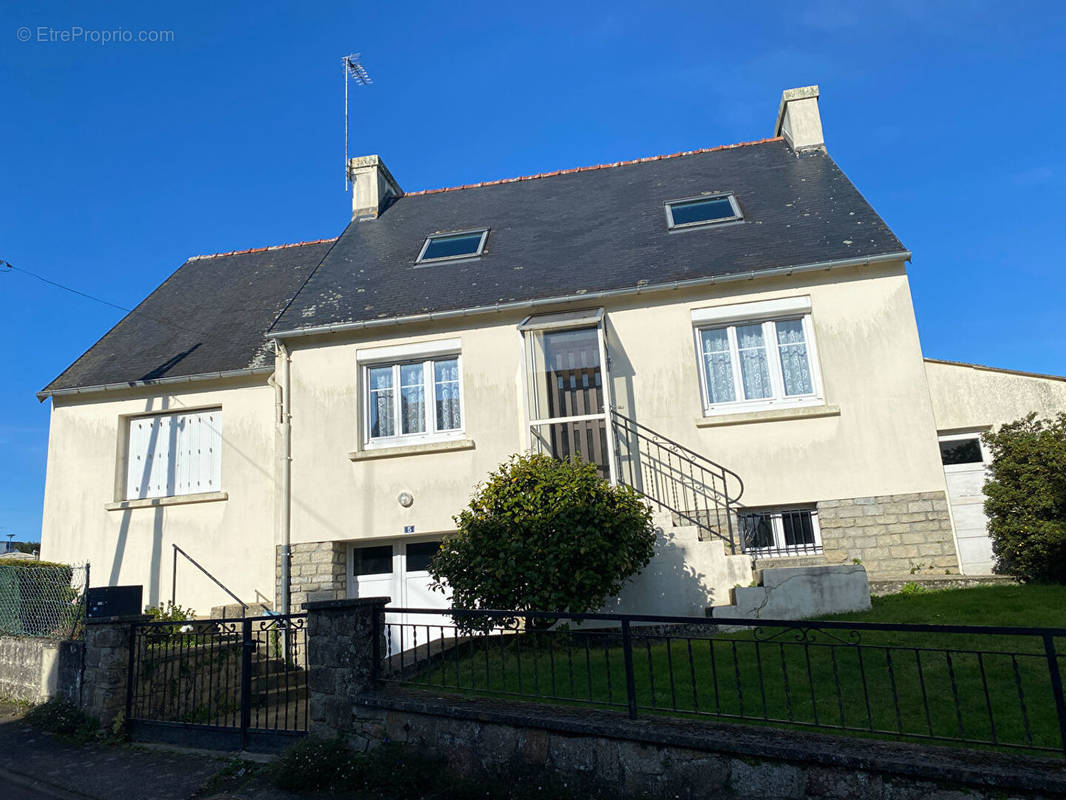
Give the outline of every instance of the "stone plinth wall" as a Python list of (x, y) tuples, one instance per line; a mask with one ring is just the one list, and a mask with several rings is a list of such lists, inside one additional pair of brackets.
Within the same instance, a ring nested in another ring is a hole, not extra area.
[(406, 743), (448, 761), (451, 770), (469, 777), (549, 772), (575, 787), (630, 796), (717, 800), (847, 798), (851, 800), (981, 800), (1056, 797), (1066, 790), (1066, 769), (1064, 765), (993, 753), (978, 753), (936, 747), (840, 738), (771, 729), (642, 718), (635, 720), (599, 711), (453, 701), (427, 695), (378, 694), (364, 697), (350, 710), (349, 741), (366, 750), (386, 741)]
[(98, 719), (105, 728), (110, 727), (115, 719), (125, 714), (129, 665), (131, 623), (145, 621), (148, 617), (139, 615), (132, 617), (117, 617), (88, 620), (86, 625), (85, 648), (85, 663), (81, 704), (84, 710)]
[(374, 665), (384, 654), (385, 607), (390, 598), (378, 598), (310, 602), (307, 606), (307, 649), (310, 731), (316, 734), (331, 736), (351, 729), (352, 710), (358, 698), (373, 687)]
[(79, 641), (61, 641), (21, 636), (0, 636), (0, 697), (34, 703), (40, 703), (56, 697), (77, 703), (79, 695), (84, 643)]
[[(308, 602), (313, 602), (344, 599), (347, 594), (347, 555), (346, 544), (342, 542), (319, 542), (292, 545), (290, 610), (294, 613), (302, 611)], [(276, 597), (281, 600), (281, 546), (276, 548)]]
[(879, 575), (901, 575), (921, 572), (958, 574), (959, 568), (947, 500), (944, 492), (926, 492), (914, 494), (890, 495), (823, 501), (817, 504), (818, 515), (825, 558), (830, 563), (853, 563), (857, 559), (866, 569), (872, 579)]

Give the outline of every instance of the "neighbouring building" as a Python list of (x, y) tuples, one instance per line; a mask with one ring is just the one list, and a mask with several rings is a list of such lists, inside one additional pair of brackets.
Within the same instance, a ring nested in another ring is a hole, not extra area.
[(638, 487), (658, 506), (664, 531), (656, 559), (627, 592), (630, 609), (695, 613), (719, 603), (759, 565), (861, 562), (872, 576), (989, 572), (993, 565), (980, 500), (986, 462), (978, 433), (1032, 411), (1045, 415), (1066, 409), (1065, 379), (923, 359), (908, 281), (909, 252), (831, 158), (823, 143), (817, 86), (784, 92), (771, 139), (438, 190), (404, 192), (377, 155), (350, 160), (354, 216), (339, 238), (192, 258), (40, 394), (53, 401), (41, 557), (92, 563), (94, 581), (143, 584), (151, 604), (171, 598), (202, 611), (231, 601), (207, 573), (246, 602), (280, 603), (283, 543), (290, 539), (292, 602), (383, 593), (406, 606), (441, 605), (446, 599), (429, 591), (426, 565), (477, 482), (512, 453), (533, 449), (593, 460), (605, 477)]

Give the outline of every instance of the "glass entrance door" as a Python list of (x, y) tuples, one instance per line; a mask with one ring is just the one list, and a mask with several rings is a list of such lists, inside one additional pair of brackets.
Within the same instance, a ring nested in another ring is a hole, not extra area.
[(526, 346), (526, 378), (530, 448), (535, 451), (546, 452), (559, 459), (575, 457), (595, 464), (602, 477), (614, 481), (613, 439), (609, 434), (610, 387), (603, 367), (605, 359), (601, 311), (592, 318), (567, 319), (574, 315), (548, 315), (532, 317), (523, 324)]

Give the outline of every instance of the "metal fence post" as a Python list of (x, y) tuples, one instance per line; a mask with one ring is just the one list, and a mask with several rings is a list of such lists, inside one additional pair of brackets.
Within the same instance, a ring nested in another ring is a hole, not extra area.
[(126, 700), (125, 711), (125, 719), (127, 726), (132, 716), (134, 690), (135, 692), (135, 677), (134, 660), (137, 653), (138, 639), (137, 635), (138, 627), (136, 623), (131, 623), (129, 633), (129, 649), (127, 671)]
[(1043, 638), (1045, 650), (1047, 657), (1051, 685), (1057, 712), (1061, 743), (1066, 755), (1066, 699), (1063, 694), (1063, 686), (1053, 634), (1045, 634)]
[(382, 651), (381, 644), (385, 634), (384, 625), (384, 605), (380, 607), (373, 607), (372, 612), (372, 652), (371, 681), (376, 685), (380, 683), (381, 677), (381, 671)]
[(251, 619), (245, 618), (242, 622), (241, 657), (240, 712), (240, 728), (241, 750), (247, 749), (248, 731), (250, 726), (251, 708), (251, 689), (252, 653), (256, 644), (252, 637), (252, 623)]
[(626, 677), (626, 686), (629, 717), (634, 720), (637, 716), (637, 703), (633, 662), (630, 624), (628, 619), (621, 619), (624, 660)]

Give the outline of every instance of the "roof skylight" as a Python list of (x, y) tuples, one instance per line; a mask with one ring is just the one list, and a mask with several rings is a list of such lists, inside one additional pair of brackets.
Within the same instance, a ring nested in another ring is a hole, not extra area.
[(668, 227), (672, 229), (699, 226), (742, 219), (742, 214), (734, 196), (730, 194), (717, 195), (669, 202), (665, 205)]
[(416, 261), (417, 264), (447, 260), (476, 257), (482, 254), (488, 232), (487, 228), (478, 230), (447, 234), (440, 234), (428, 236)]

